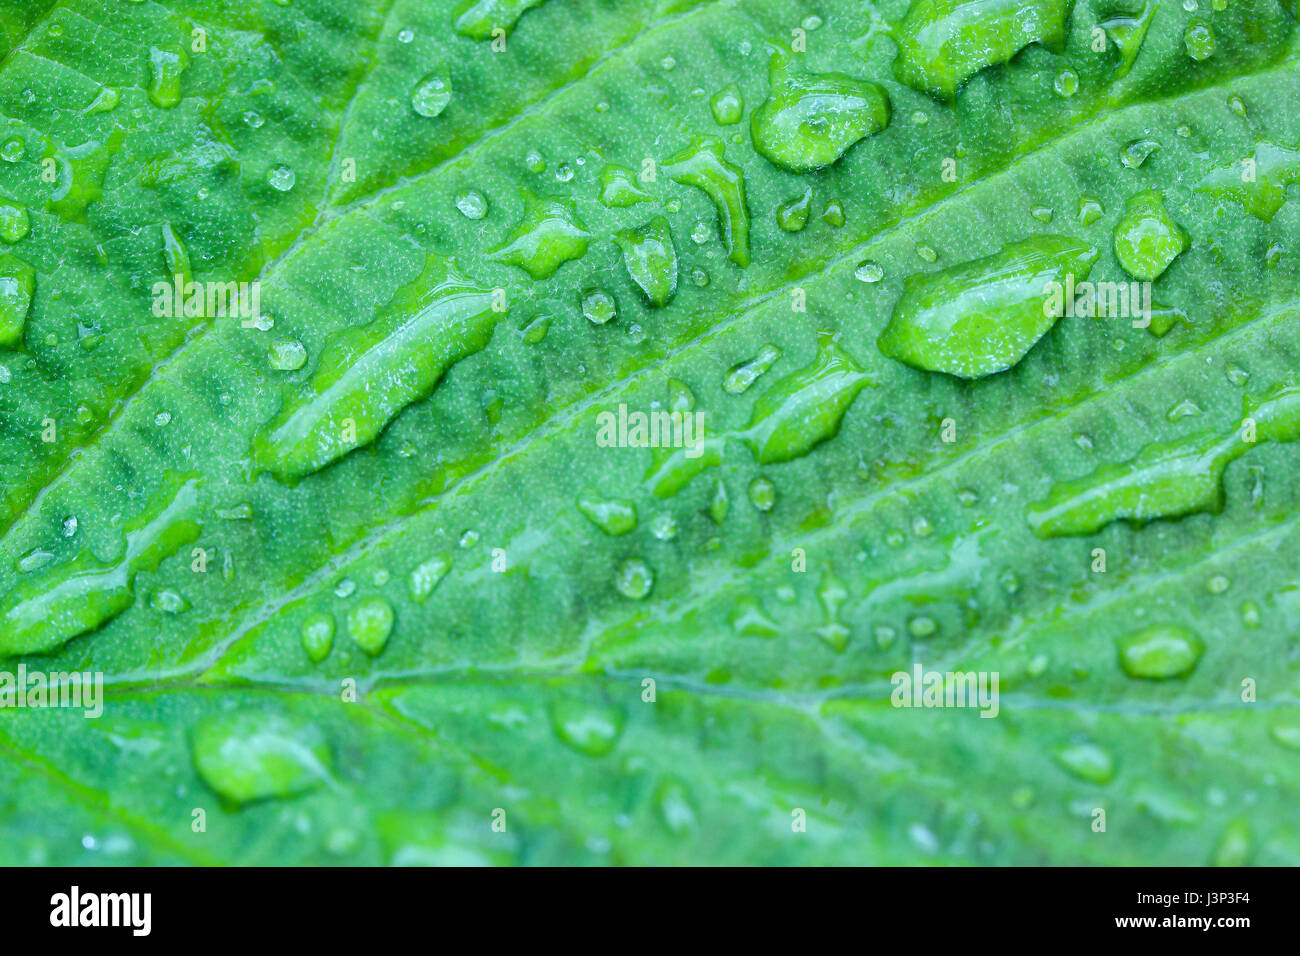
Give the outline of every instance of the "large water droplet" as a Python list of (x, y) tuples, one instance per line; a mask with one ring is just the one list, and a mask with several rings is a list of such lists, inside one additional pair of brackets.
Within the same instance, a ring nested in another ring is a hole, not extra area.
[(206, 784), (219, 795), (238, 804), (266, 798), (282, 798), (312, 789), (328, 778), (331, 761), (330, 751), (323, 735), (315, 726), (297, 718), (259, 711), (241, 711), (212, 715), (201, 720), (195, 728), (192, 748), (195, 767)]

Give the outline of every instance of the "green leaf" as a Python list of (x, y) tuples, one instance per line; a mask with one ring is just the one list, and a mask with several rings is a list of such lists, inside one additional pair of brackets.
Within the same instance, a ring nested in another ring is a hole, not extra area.
[[(0, 862), (143, 864), (1122, 864), (1299, 864), (1300, 627), (1300, 185), (1300, 41), (1292, 3), (1041, 3), (1009, 33), (954, 1), (673, 0), (162, 2), (0, 0), (0, 732)], [(984, 675), (984, 699), (926, 696), (931, 672)], [(102, 674), (103, 694), (71, 699), (71, 673)]]

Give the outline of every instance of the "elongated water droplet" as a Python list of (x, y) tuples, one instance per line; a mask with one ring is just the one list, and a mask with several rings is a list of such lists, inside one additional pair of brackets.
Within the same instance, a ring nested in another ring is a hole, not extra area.
[(0, 656), (47, 652), (84, 633), (98, 628), (134, 604), (134, 584), (137, 572), (156, 569), (161, 560), (197, 538), (200, 529), (188, 516), (197, 503), (197, 481), (189, 480), (169, 492), (161, 506), (127, 525), (125, 554), (115, 563), (102, 563), (87, 551), (48, 572), (23, 581), (0, 601)]
[(979, 378), (1013, 367), (1064, 313), (1064, 289), (1068, 281), (1083, 281), (1100, 253), (1084, 242), (1057, 235), (1041, 235), (1004, 246), (998, 253), (932, 273), (909, 276), (889, 323), (877, 342), (882, 353), (920, 369), (944, 372), (965, 379)]
[(443, 374), (458, 361), (485, 348), (502, 313), (494, 311), (492, 291), (475, 287), (450, 261), (431, 253), (421, 276), (399, 292), (369, 325), (338, 333), (324, 351), (311, 381), (288, 394), (279, 416), (254, 438), (254, 459), (282, 481), (295, 481), (374, 439), (402, 408), (429, 395)]
[(148, 98), (159, 108), (170, 108), (179, 103), (181, 95), (181, 79), (188, 63), (188, 56), (183, 52), (169, 52), (153, 46), (150, 50), (150, 80), (148, 90)]
[(486, 40), (491, 38), (494, 30), (499, 28), (509, 34), (520, 17), (529, 10), (541, 4), (545, 0), (469, 0), (459, 4), (454, 22), (454, 28), (457, 33), (478, 40)]
[(961, 85), (985, 67), (1009, 61), (1022, 48), (1036, 41), (1059, 53), (1064, 50), (1065, 24), (1071, 5), (1067, 0), (913, 0), (895, 34), (900, 49), (894, 72), (902, 83), (944, 99), (952, 99)]
[(678, 260), (668, 221), (661, 215), (639, 228), (618, 231), (614, 238), (622, 252), (624, 263), (629, 275), (651, 304), (660, 307), (666, 305), (676, 291), (678, 275)]
[(774, 52), (769, 67), (770, 95), (751, 117), (751, 136), (756, 150), (775, 165), (794, 171), (809, 171), (832, 164), (858, 141), (884, 128), (890, 120), (890, 104), (885, 90), (876, 84), (840, 73), (810, 74), (795, 72), (786, 54)]
[(860, 391), (873, 382), (852, 357), (826, 336), (819, 344), (817, 357), (811, 364), (774, 383), (755, 403), (750, 423), (741, 437), (761, 464), (770, 464), (800, 457), (822, 442), (834, 437), (838, 432), (842, 418)]
[(756, 357), (750, 360), (736, 365), (729, 371), (723, 382), (723, 390), (730, 394), (742, 394), (750, 387), (778, 361), (782, 351), (774, 345), (765, 345)]
[(21, 347), (26, 320), (35, 290), (35, 272), (27, 263), (11, 255), (3, 254), (0, 258), (0, 347)]
[(1125, 76), (1132, 68), (1155, 13), (1156, 3), (1144, 3), (1141, 12), (1135, 15), (1121, 15), (1112, 17), (1102, 22), (1101, 26), (1110, 41), (1119, 52), (1120, 63), (1113, 78), (1119, 79)]
[(663, 172), (677, 182), (697, 187), (704, 191), (716, 205), (729, 258), (738, 265), (745, 266), (749, 265), (749, 213), (745, 198), (744, 178), (740, 168), (726, 161), (723, 144), (717, 140), (703, 140), (670, 158), (663, 168)]
[(219, 795), (239, 805), (264, 798), (283, 798), (313, 789), (330, 776), (331, 754), (323, 734), (316, 726), (298, 718), (262, 711), (238, 711), (215, 714), (204, 718), (195, 726), (192, 749), (195, 768), (206, 784)]
[(1239, 203), (1252, 215), (1266, 222), (1270, 222), (1286, 201), (1288, 185), (1300, 184), (1300, 151), (1270, 143), (1260, 143), (1246, 164), (1238, 162), (1211, 170), (1198, 184), (1196, 188), (1217, 198), (1227, 198)]

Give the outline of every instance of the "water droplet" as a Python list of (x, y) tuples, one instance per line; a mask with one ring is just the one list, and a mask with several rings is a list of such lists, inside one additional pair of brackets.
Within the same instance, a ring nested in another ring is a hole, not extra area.
[(25, 144), (22, 139), (15, 137), (10, 137), (0, 148), (0, 158), (10, 163), (15, 163), (21, 160), (25, 154)]
[(409, 28), (404, 28), (398, 33), (397, 38), (400, 43), (407, 44), (411, 43), (414, 39), (415, 35), (413, 30)]
[(150, 80), (148, 90), (148, 98), (159, 108), (171, 108), (179, 103), (181, 96), (181, 78), (188, 63), (188, 58), (184, 52), (172, 52), (150, 47)]
[(410, 403), (427, 397), (450, 366), (485, 347), (503, 315), (493, 309), (493, 292), (475, 287), (450, 261), (430, 252), (421, 275), (400, 289), (367, 325), (343, 333), (321, 352), (316, 371), (307, 386), (293, 393), (274, 420), (258, 431), (254, 438), (254, 462), (283, 481), (293, 481), (374, 440), (393, 417)]
[(749, 498), (754, 507), (760, 511), (765, 512), (771, 511), (775, 505), (776, 499), (776, 491), (771, 481), (765, 477), (759, 476), (752, 481), (748, 490)]
[(1189, 399), (1184, 399), (1170, 408), (1165, 414), (1169, 421), (1176, 422), (1184, 418), (1199, 415), (1201, 414), (1201, 410), (1194, 402)]
[(542, 200), (528, 193), (524, 217), (511, 234), (507, 242), (489, 255), (489, 259), (522, 268), (534, 279), (549, 278), (563, 263), (585, 256), (591, 235), (568, 203), (552, 200)]
[(808, 186), (800, 197), (796, 197), (786, 201), (779, 205), (777, 211), (777, 218), (779, 227), (786, 232), (797, 232), (805, 228), (810, 212), (813, 195), (812, 187)]
[(243, 113), (242, 118), (246, 125), (253, 129), (260, 129), (264, 124), (264, 119), (257, 111), (249, 110)]
[(967, 80), (987, 67), (1011, 60), (1021, 48), (1036, 42), (1057, 50), (1065, 46), (1065, 24), (1071, 5), (1063, 0), (1040, 0), (1027, 6), (1022, 3), (1002, 3), (992, 4), (943, 0), (914, 0), (894, 32), (899, 48), (894, 70), (897, 79), (917, 90), (950, 100)]
[(1104, 207), (1098, 199), (1088, 196), (1081, 196), (1079, 202), (1079, 212), (1078, 217), (1081, 224), (1085, 226), (1090, 225), (1100, 219), (1104, 212)]
[(741, 169), (726, 161), (723, 144), (717, 140), (698, 141), (690, 148), (670, 158), (662, 170), (674, 181), (699, 188), (709, 196), (717, 209), (729, 258), (738, 265), (745, 266), (749, 265), (749, 214), (745, 199), (744, 180)]
[(1067, 68), (1058, 73), (1053, 82), (1054, 91), (1059, 95), (1066, 98), (1074, 96), (1078, 90), (1079, 82), (1078, 74), (1073, 70)]
[(1120, 156), (1122, 165), (1130, 169), (1140, 168), (1152, 154), (1160, 148), (1160, 144), (1152, 139), (1139, 139), (1128, 143), (1121, 149)]
[(449, 571), (451, 566), (451, 555), (445, 553), (433, 557), (423, 562), (411, 571), (409, 579), (410, 594), (417, 603), (423, 603)]
[(295, 340), (287, 340), (276, 344), (269, 350), (269, 361), (273, 368), (283, 371), (293, 371), (302, 368), (307, 360), (307, 353), (305, 347), (299, 342)]
[(751, 120), (751, 135), (756, 151), (778, 166), (793, 171), (809, 171), (832, 164), (858, 141), (884, 128), (889, 123), (890, 111), (889, 99), (884, 89), (876, 84), (839, 73), (812, 74), (796, 72), (786, 54), (774, 52), (769, 67), (770, 95), (755, 112)]
[(1266, 222), (1270, 221), (1286, 202), (1288, 185), (1300, 183), (1300, 150), (1291, 149), (1267, 142), (1259, 143), (1248, 164), (1240, 161), (1212, 169), (1197, 185), (1197, 191), (1238, 202), (1252, 215)]
[(879, 282), (884, 276), (883, 268), (877, 263), (870, 261), (865, 261), (857, 266), (854, 273), (856, 279), (864, 283), (873, 284)]
[(300, 632), (301, 644), (312, 663), (320, 663), (330, 654), (336, 627), (333, 616), (322, 612), (314, 612), (305, 619)]
[(1213, 31), (1209, 23), (1202, 19), (1194, 19), (1188, 24), (1184, 33), (1184, 45), (1188, 56), (1199, 62), (1208, 59), (1213, 53), (1215, 49), (1215, 39)]
[[(668, 221), (662, 216), (657, 216), (647, 224), (635, 229), (620, 230), (613, 236), (622, 253), (624, 263), (630, 277), (652, 305), (659, 307), (666, 305), (676, 291), (678, 276), (678, 261)], [(602, 324), (614, 315), (598, 320), (588, 313), (584, 302), (584, 314), (595, 323)]]
[(266, 798), (283, 798), (312, 789), (328, 778), (331, 758), (324, 736), (315, 726), (300, 719), (265, 711), (238, 711), (213, 714), (198, 721), (193, 736), (193, 757), (196, 770), (207, 785), (219, 795), (239, 804)]
[(725, 483), (720, 480), (715, 483), (714, 493), (709, 505), (709, 514), (714, 523), (720, 525), (724, 522), (729, 510), (729, 497)]
[(565, 698), (551, 704), (550, 715), (553, 728), (561, 741), (581, 753), (591, 757), (603, 756), (612, 750), (619, 739), (622, 729), (622, 714), (614, 708)]
[(23, 332), (35, 289), (35, 272), (27, 263), (11, 255), (3, 254), (0, 258), (0, 347), (18, 347), (22, 344)]
[(1108, 752), (1095, 744), (1079, 744), (1062, 749), (1056, 753), (1057, 762), (1068, 772), (1079, 778), (1092, 783), (1103, 785), (1111, 781), (1114, 776), (1114, 761)]
[(28, 234), (30, 227), (30, 222), (27, 208), (22, 203), (12, 200), (0, 200), (0, 239), (11, 244), (20, 241)]
[(617, 317), (617, 305), (615, 299), (608, 293), (599, 289), (593, 289), (586, 292), (581, 301), (581, 312), (592, 323), (596, 325), (603, 325)]
[(922, 615), (911, 618), (908, 623), (908, 628), (913, 637), (918, 638), (925, 638), (931, 636), (936, 633), (938, 629), (938, 625), (931, 617)]
[(615, 585), (618, 591), (626, 597), (635, 600), (643, 599), (648, 596), (653, 587), (654, 577), (650, 568), (643, 560), (635, 558), (623, 561), (619, 566), (615, 575)]
[(365, 653), (373, 657), (382, 652), (387, 642), (393, 628), (395, 616), (393, 608), (384, 598), (376, 596), (364, 600), (350, 610), (347, 618), (349, 634)]
[(280, 192), (287, 192), (293, 189), (296, 182), (296, 175), (292, 168), (282, 164), (278, 164), (269, 169), (267, 175), (267, 182), (274, 189)]
[(524, 160), (525, 167), (532, 173), (539, 174), (545, 171), (546, 167), (546, 162), (538, 150), (534, 149), (530, 149), (525, 155)]
[(634, 176), (628, 169), (614, 165), (608, 165), (602, 170), (601, 179), (602, 186), (600, 200), (607, 208), (625, 208), (641, 202), (650, 201), (650, 197), (638, 186)]
[(1044, 223), (1050, 223), (1054, 217), (1054, 212), (1052, 208), (1044, 205), (1034, 205), (1030, 211), (1032, 217), (1038, 221)]
[(586, 518), (607, 535), (614, 537), (625, 535), (635, 530), (638, 522), (636, 508), (631, 501), (619, 498), (603, 500), (585, 492), (577, 501), (577, 509)]
[(453, 90), (450, 80), (443, 71), (437, 70), (425, 75), (412, 93), (411, 102), (412, 109), (422, 117), (434, 118), (440, 115), (451, 101)]
[[(1068, 281), (1078, 282), (1086, 278), (1099, 253), (1088, 244), (1059, 235), (1038, 235), (1003, 247), (998, 253), (910, 279), (878, 344), (882, 353), (916, 367), (969, 379), (979, 378), (1013, 367), (1056, 322), (1062, 310), (1049, 307), (1052, 288), (1063, 289)], [(990, 336), (989, 329), (998, 329), (998, 335)]]
[(459, 194), (455, 201), (457, 209), (467, 218), (471, 220), (481, 220), (486, 216), (488, 209), (488, 203), (485, 197), (476, 190), (470, 189)]
[(746, 362), (740, 363), (732, 367), (723, 381), (723, 390), (730, 394), (742, 394), (770, 369), (781, 356), (781, 350), (773, 345), (765, 345), (756, 357)]
[(1117, 643), (1121, 667), (1130, 678), (1161, 680), (1188, 676), (1195, 668), (1204, 652), (1204, 643), (1198, 635), (1183, 626), (1171, 624), (1154, 624), (1121, 638)]
[(822, 221), (833, 228), (839, 228), (843, 226), (846, 220), (842, 204), (838, 199), (831, 199), (826, 205), (821, 216)]
[(713, 117), (716, 123), (723, 126), (739, 123), (743, 116), (744, 104), (739, 90), (735, 82), (730, 84), (713, 94), (710, 100), (710, 105)]
[(1159, 194), (1153, 191), (1146, 191), (1129, 199), (1124, 217), (1116, 224), (1114, 232), (1115, 253), (1121, 265), (1135, 278), (1146, 281), (1155, 281), (1187, 246), (1188, 237), (1168, 213)]
[(672, 515), (664, 513), (658, 515), (651, 521), (650, 528), (651, 534), (660, 541), (669, 541), (675, 538), (678, 532), (678, 524)]

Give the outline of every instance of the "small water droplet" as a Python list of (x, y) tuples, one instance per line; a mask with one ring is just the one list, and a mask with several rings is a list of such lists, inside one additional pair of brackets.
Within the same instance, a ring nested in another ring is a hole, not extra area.
[(857, 266), (854, 273), (856, 279), (864, 283), (873, 284), (879, 282), (884, 276), (883, 268), (878, 264), (872, 261), (865, 261)]
[(471, 220), (481, 220), (486, 216), (488, 209), (488, 203), (485, 197), (476, 190), (470, 189), (459, 194), (455, 201), (457, 209), (467, 218)]
[(412, 93), (411, 102), (412, 109), (421, 116), (427, 118), (436, 118), (445, 110), (451, 100), (453, 92), (450, 80), (443, 71), (437, 70), (425, 75)]
[(633, 558), (623, 561), (619, 566), (615, 575), (615, 585), (618, 591), (626, 597), (635, 600), (643, 599), (652, 591), (654, 580), (653, 573), (647, 564), (641, 559)]
[(267, 182), (271, 187), (280, 192), (287, 192), (293, 189), (296, 182), (296, 175), (291, 167), (281, 164), (269, 168), (267, 175)]

